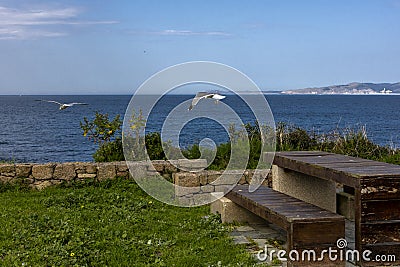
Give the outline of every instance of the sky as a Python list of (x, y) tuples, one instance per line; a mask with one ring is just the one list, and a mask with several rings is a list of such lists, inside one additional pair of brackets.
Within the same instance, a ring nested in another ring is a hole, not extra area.
[(210, 61), (226, 64), (246, 74), (263, 90), (283, 90), (359, 82), (400, 82), (400, 0), (313, 0), (207, 1), (161, 1), (148, 0), (122, 1), (73, 1), (0, 0), (0, 94), (131, 94), (150, 76), (167, 67), (189, 61)]

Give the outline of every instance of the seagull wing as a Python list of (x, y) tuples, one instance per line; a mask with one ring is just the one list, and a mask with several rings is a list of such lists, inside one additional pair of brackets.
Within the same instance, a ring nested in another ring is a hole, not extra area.
[(38, 101), (47, 102), (51, 103), (55, 103), (59, 105), (64, 105), (61, 103), (56, 101), (50, 100), (35, 100)]
[(227, 97), (219, 94), (214, 94), (212, 97), (212, 98), (217, 100), (221, 100)]
[(78, 105), (89, 105), (86, 103), (72, 102), (74, 103), (65, 104), (69, 106)]
[(192, 110), (195, 105), (197, 105), (197, 104), (201, 99), (205, 98), (209, 98), (213, 96), (214, 95), (206, 92), (200, 92), (198, 93), (197, 93), (195, 97), (194, 97), (190, 106), (189, 105), (189, 110)]

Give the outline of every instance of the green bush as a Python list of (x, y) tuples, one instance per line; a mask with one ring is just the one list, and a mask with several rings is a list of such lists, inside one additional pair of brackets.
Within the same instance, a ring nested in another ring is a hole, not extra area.
[(123, 161), (125, 160), (123, 152), (123, 147), (121, 138), (118, 138), (113, 141), (106, 142), (102, 143), (93, 155), (95, 162), (106, 162), (119, 161)]
[(145, 142), (146, 148), (148, 155), (151, 160), (165, 160), (166, 158), (162, 145), (161, 134), (157, 132), (154, 132), (146, 134), (145, 138)]
[[(368, 139), (365, 128), (355, 129), (334, 130), (328, 133), (318, 134), (307, 131), (299, 127), (278, 122), (276, 129), (276, 151), (287, 151), (318, 150), (392, 163), (400, 165), (400, 150), (390, 148), (386, 146), (379, 146)], [(120, 133), (122, 123), (118, 115), (111, 122), (106, 114), (96, 113), (95, 119), (91, 122), (85, 118), (81, 126), (84, 131), (84, 135), (100, 145), (93, 157), (96, 162), (119, 161), (124, 160), (123, 148), (121, 137), (115, 135)], [(146, 122), (145, 121), (140, 110), (138, 115), (133, 115), (130, 121), (130, 128), (132, 132), (124, 137), (126, 142), (132, 147), (132, 153), (136, 153), (134, 158), (145, 158), (143, 147), (144, 143), (150, 160), (175, 159), (180, 149), (168, 143), (162, 143), (160, 132), (147, 133), (143, 139), (140, 135)], [(243, 150), (239, 155), (247, 155), (247, 146), (239, 145), (247, 135), (249, 142), (249, 155), (247, 169), (253, 169), (257, 168), (262, 148), (261, 131), (269, 131), (273, 129), (264, 129), (256, 123), (243, 125), (242, 129), (238, 130), (232, 125), (229, 130), (229, 134), (235, 145), (235, 149)], [(207, 169), (218, 170), (225, 169), (228, 165), (231, 155), (232, 143), (228, 142), (217, 145), (214, 160)], [(189, 159), (197, 159), (201, 157), (201, 152), (198, 143), (182, 150), (182, 154)]]

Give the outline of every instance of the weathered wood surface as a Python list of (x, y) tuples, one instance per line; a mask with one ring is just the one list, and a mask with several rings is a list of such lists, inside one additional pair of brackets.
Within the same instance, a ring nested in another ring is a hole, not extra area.
[[(343, 216), (336, 214), (282, 193), (275, 191), (270, 187), (262, 186), (252, 193), (248, 191), (248, 186), (244, 185), (238, 185), (230, 192), (225, 196), (229, 199), (259, 216), (287, 231), (287, 251), (296, 250), (300, 252), (305, 249), (319, 251), (335, 246), (337, 239), (345, 237), (345, 224)], [(322, 266), (344, 266), (344, 262), (293, 261), (295, 262), (288, 261), (288, 266)]]
[[(400, 220), (393, 220), (389, 221), (382, 221), (362, 223), (361, 226), (361, 230), (362, 238), (361, 242), (364, 244), (375, 244), (381, 242), (381, 243), (394, 242), (400, 242)], [(398, 243), (399, 249), (400, 247)]]
[[(400, 166), (386, 163), (323, 152), (315, 152), (311, 151), (301, 152), (291, 152), (277, 152), (273, 163), (280, 167), (289, 170), (320, 178), (337, 182), (343, 184), (345, 191), (353, 193), (355, 197), (354, 201), (355, 205), (355, 228), (356, 248), (359, 252), (369, 248), (374, 254), (371, 256), (393, 254), (396, 258), (396, 264), (399, 265), (400, 261)], [(379, 266), (380, 262), (361, 262), (361, 266)]]
[(348, 156), (316, 151), (308, 151), (304, 152), (296, 151), (292, 151), (288, 152), (278, 152), (275, 154), (274, 163), (280, 167), (299, 172), (309, 175), (338, 182), (351, 187), (359, 187), (361, 183), (359, 179), (371, 178), (375, 177), (396, 178), (400, 178), (400, 166), (386, 163), (363, 159)]
[(284, 229), (288, 230), (292, 222), (310, 222), (333, 221), (344, 221), (343, 217), (337, 214), (325, 210), (318, 207), (274, 190), (266, 186), (262, 186), (254, 192), (250, 193), (248, 190), (248, 186), (242, 185), (237, 185), (232, 191), (227, 194), (227, 197), (237, 204), (246, 208), (261, 217), (276, 224)]

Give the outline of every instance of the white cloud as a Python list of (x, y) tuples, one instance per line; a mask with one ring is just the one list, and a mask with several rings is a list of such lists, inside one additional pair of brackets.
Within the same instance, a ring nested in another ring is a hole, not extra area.
[(46, 29), (46, 26), (63, 25), (86, 25), (109, 24), (119, 23), (116, 21), (81, 21), (76, 19), (80, 13), (78, 9), (69, 7), (69, 8), (54, 9), (28, 10), (17, 9), (0, 6), (0, 40), (11, 39), (25, 39), (45, 37), (55, 37), (67, 35), (67, 32)]
[(233, 36), (230, 33), (221, 31), (198, 31), (184, 30), (166, 29), (168, 30), (156, 31), (136, 31), (131, 33), (136, 34), (155, 35), (172, 36), (226, 36), (224, 37)]

